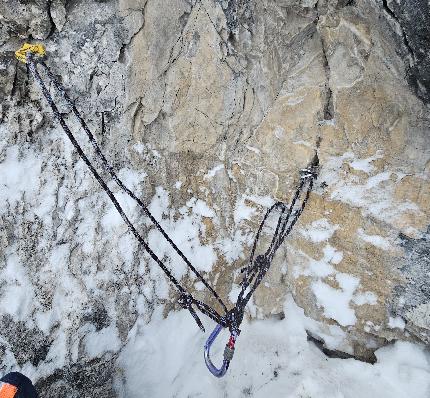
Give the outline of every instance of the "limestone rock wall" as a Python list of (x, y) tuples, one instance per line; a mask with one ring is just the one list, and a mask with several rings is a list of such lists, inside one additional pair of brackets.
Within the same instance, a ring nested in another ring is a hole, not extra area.
[[(0, 5), (0, 287), (1, 340), (2, 372), (18, 365), (36, 378), (44, 396), (114, 396), (123, 378), (115, 360), (138, 316), (150, 321), (153, 309), (163, 305), (166, 313), (175, 308), (175, 294), (159, 270), (140, 249), (58, 127), (24, 65), (17, 63), (12, 53), (26, 40), (46, 43), (49, 65), (76, 101), (121, 177), (140, 195), (223, 298), (233, 300), (253, 237), (266, 208), (275, 200), (288, 200), (298, 181), (298, 171), (312, 159), (317, 141), (321, 168), (316, 187), (296, 228), (277, 256), (269, 274), (256, 293), (248, 315), (254, 317), (279, 316), (286, 294), (291, 291), (297, 303), (318, 323), (309, 333), (330, 348), (371, 361), (374, 350), (396, 339), (430, 343), (430, 228), (429, 5), (425, 0), (404, 6), (394, 1), (290, 0), (207, 0), (29, 1), (7, 0)], [(210, 303), (210, 299), (176, 259), (136, 208), (118, 195), (153, 247), (188, 287)], [(66, 106), (58, 100), (74, 131), (85, 141)], [(94, 380), (95, 388), (87, 391), (87, 379)], [(102, 117), (107, 129), (100, 131)]]

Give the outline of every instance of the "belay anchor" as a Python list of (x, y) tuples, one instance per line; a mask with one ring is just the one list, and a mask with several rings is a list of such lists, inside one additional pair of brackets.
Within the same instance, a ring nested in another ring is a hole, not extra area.
[[(45, 49), (43, 45), (26, 43), (15, 53), (18, 60), (26, 64), (30, 73), (39, 86), (55, 117), (79, 155), (109, 198), (131, 232), (153, 260), (164, 272), (179, 294), (179, 304), (190, 312), (199, 327), (204, 330), (203, 324), (196, 313), (196, 309), (218, 323), (206, 342), (204, 349), (204, 357), (207, 368), (216, 377), (223, 377), (228, 369), (234, 353), (236, 341), (240, 333), (240, 328), (247, 303), (269, 269), (276, 252), (289, 234), (301, 215), (309, 198), (314, 182), (317, 177), (319, 163), (317, 151), (307, 167), (301, 171), (300, 180), (290, 204), (277, 202), (268, 209), (257, 231), (253, 244), (248, 265), (242, 269), (241, 289), (235, 306), (229, 311), (221, 298), (173, 241), (151, 213), (146, 205), (121, 181), (101, 150), (92, 133), (74, 103), (43, 60)], [(81, 126), (91, 144), (98, 159), (98, 164), (106, 171), (121, 190), (137, 203), (140, 208), (169, 244), (220, 305), (224, 312), (223, 316), (212, 307), (197, 299), (182, 286), (163, 262), (153, 251), (126, 214), (110, 188), (90, 161), (68, 126), (63, 116), (59, 111), (38, 69), (39, 64), (42, 68), (44, 73), (58, 94), (60, 94), (71, 109)], [(260, 236), (270, 214), (276, 210), (279, 212), (275, 230), (268, 249), (263, 254), (255, 255)], [(223, 328), (228, 328), (230, 332), (230, 338), (225, 348), (223, 361), (221, 367), (217, 368), (213, 363), (210, 356), (210, 348)]]

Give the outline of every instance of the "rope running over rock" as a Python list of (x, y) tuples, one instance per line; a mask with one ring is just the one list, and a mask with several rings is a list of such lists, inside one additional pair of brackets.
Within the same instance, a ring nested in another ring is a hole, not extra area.
[[(151, 213), (147, 207), (119, 178), (102, 152), (91, 131), (73, 102), (45, 63), (40, 58), (36, 58), (29, 52), (27, 58), (28, 69), (38, 84), (54, 115), (72, 144), (95, 178), (105, 192), (128, 227), (137, 240), (163, 271), (179, 293), (179, 302), (184, 308), (188, 309), (199, 327), (204, 330), (203, 325), (193, 306), (201, 312), (236, 335), (240, 333), (239, 328), (243, 318), (246, 305), (269, 269), (275, 254), (298, 220), (305, 207), (317, 175), (319, 163), (317, 152), (306, 169), (302, 170), (301, 178), (290, 205), (277, 201), (266, 213), (259, 227), (254, 241), (248, 266), (242, 269), (243, 277), (241, 284), (241, 289), (235, 307), (229, 311), (220, 297), (172, 240)], [(174, 250), (209, 291), (224, 310), (224, 315), (219, 314), (215, 309), (197, 299), (182, 286), (159, 257), (155, 254), (130, 220), (112, 192), (86, 155), (77, 141), (57, 107), (37, 68), (38, 63), (42, 66), (49, 80), (71, 108), (92, 145), (97, 157), (98, 163), (112, 178), (120, 189), (134, 200)], [(275, 231), (269, 247), (264, 254), (255, 256), (257, 247), (263, 228), (271, 213), (276, 210), (280, 212)]]

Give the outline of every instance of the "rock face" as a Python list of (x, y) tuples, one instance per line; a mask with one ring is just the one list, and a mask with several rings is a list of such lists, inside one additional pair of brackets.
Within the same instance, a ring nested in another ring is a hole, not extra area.
[[(152, 212), (222, 297), (232, 300), (255, 233), (266, 208), (275, 200), (289, 200), (298, 180), (298, 171), (312, 159), (317, 141), (321, 168), (317, 183), (303, 215), (274, 262), (249, 311), (251, 318), (279, 314), (288, 291), (309, 317), (318, 321), (309, 333), (328, 347), (372, 362), (374, 350), (398, 338), (430, 344), (430, 112), (430, 14), (427, 0), (419, 0), (403, 5), (395, 1), (293, 0), (209, 0), (29, 1), (8, 0), (0, 4), (0, 289), (1, 340), (1, 373), (17, 366), (37, 380), (42, 396), (116, 396), (123, 381), (116, 359), (138, 317), (150, 321), (153, 310), (160, 306), (173, 311), (176, 295), (160, 270), (138, 246), (57, 125), (24, 65), (17, 63), (12, 53), (25, 41), (43, 41), (47, 47), (49, 65), (74, 98), (122, 179), (149, 204)], [(187, 272), (136, 207), (117, 194), (148, 241), (188, 288), (212, 304), (210, 298)], [(80, 141), (86, 142), (66, 105), (57, 99)], [(96, 383), (88, 390), (88, 379)], [(99, 129), (103, 118), (106, 130)]]

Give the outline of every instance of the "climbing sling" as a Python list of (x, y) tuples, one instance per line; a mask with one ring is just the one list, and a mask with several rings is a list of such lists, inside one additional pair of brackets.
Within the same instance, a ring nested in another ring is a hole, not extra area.
[[(38, 84), (55, 117), (79, 155), (108, 196), (125, 223), (137, 240), (155, 262), (164, 272), (179, 293), (178, 303), (190, 312), (199, 327), (204, 331), (204, 327), (197, 313), (196, 309), (217, 323), (216, 327), (206, 342), (204, 352), (205, 363), (212, 374), (217, 377), (222, 377), (226, 372), (233, 357), (236, 340), (240, 332), (239, 328), (243, 319), (246, 305), (269, 269), (275, 254), (298, 220), (304, 209), (316, 178), (319, 164), (317, 152), (307, 168), (301, 170), (300, 181), (289, 206), (281, 202), (277, 202), (268, 209), (258, 229), (253, 243), (248, 266), (242, 269), (241, 289), (235, 306), (229, 310), (221, 298), (173, 241), (153, 216), (146, 205), (121, 181), (102, 152), (91, 131), (73, 102), (45, 63), (42, 58), (45, 54), (45, 48), (40, 44), (33, 45), (25, 43), (15, 54), (18, 60), (26, 64), (30, 73)], [(97, 162), (112, 178), (120, 189), (136, 202), (159, 232), (195, 275), (209, 291), (222, 308), (222, 316), (217, 310), (197, 299), (182, 286), (158, 256), (154, 252), (130, 220), (117, 200), (112, 191), (88, 158), (68, 126), (64, 118), (58, 109), (38, 69), (39, 64), (42, 68), (43, 72), (59, 94), (63, 97), (86, 134), (97, 156)], [(230, 332), (230, 338), (225, 348), (223, 363), (219, 369), (212, 362), (210, 356), (210, 347), (223, 328), (228, 328)], [(275, 210), (279, 210), (279, 215), (274, 233), (268, 249), (262, 254), (256, 255), (257, 246), (263, 229), (269, 217)]]

